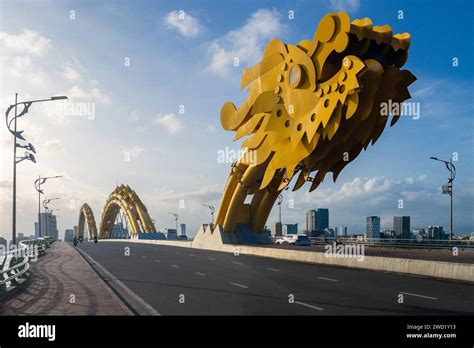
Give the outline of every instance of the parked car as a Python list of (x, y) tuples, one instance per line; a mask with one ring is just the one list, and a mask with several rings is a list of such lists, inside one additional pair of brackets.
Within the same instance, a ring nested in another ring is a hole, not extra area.
[(290, 234), (283, 236), (283, 237), (276, 240), (275, 243), (276, 244), (280, 245), (285, 244), (295, 245), (306, 246), (310, 246), (310, 241), (307, 235), (301, 234)]

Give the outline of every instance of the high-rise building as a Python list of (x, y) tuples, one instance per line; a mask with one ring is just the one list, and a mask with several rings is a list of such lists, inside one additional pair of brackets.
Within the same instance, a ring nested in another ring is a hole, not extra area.
[(347, 226), (341, 226), (337, 228), (337, 236), (343, 237), (347, 236)]
[(127, 228), (123, 226), (123, 223), (116, 223), (118, 224), (114, 224), (112, 228), (111, 238), (123, 239), (127, 239), (129, 235), (129, 233)]
[(66, 229), (64, 235), (64, 241), (73, 241), (74, 235), (74, 230), (72, 229)]
[(395, 232), (396, 238), (406, 239), (410, 239), (411, 235), (410, 222), (410, 216), (394, 216), (393, 219), (393, 229)]
[(366, 218), (366, 238), (380, 238), (380, 217), (378, 216), (370, 216)]
[(317, 211), (315, 210), (308, 210), (306, 214), (306, 230), (309, 236), (311, 233), (311, 232), (316, 230), (316, 219)]
[(324, 233), (325, 229), (329, 228), (329, 210), (324, 208), (320, 208), (316, 210), (311, 210), (307, 211), (306, 216), (306, 233), (310, 236), (317, 236)]
[(186, 224), (182, 223), (180, 225), (180, 237), (186, 236)]
[(297, 223), (295, 224), (283, 224), (282, 227), (282, 233), (283, 235), (292, 234), (297, 234), (298, 232), (298, 225)]
[(275, 237), (278, 237), (282, 236), (282, 224), (279, 222), (278, 222), (274, 224), (273, 232), (273, 236)]
[(443, 231), (443, 226), (428, 226), (427, 233), (428, 238), (431, 239), (437, 240), (446, 239), (449, 237), (449, 234), (445, 234), (444, 229)]
[(329, 228), (329, 210), (325, 208), (319, 208), (318, 210), (317, 208), (316, 221), (316, 229), (319, 230), (324, 230), (327, 228)]
[(43, 237), (46, 236), (50, 236), (58, 240), (57, 220), (55, 215), (51, 213), (42, 213), (40, 214), (41, 226), (41, 231), (39, 231), (39, 226), (38, 222), (34, 222), (35, 230), (35, 238)]

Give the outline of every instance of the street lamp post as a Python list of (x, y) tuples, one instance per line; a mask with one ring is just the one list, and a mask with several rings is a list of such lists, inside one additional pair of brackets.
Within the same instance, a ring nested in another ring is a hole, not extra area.
[(177, 213), (169, 212), (169, 214), (173, 215), (175, 219), (176, 227), (176, 232), (178, 235), (178, 223), (179, 215)]
[(211, 215), (211, 225), (213, 225), (213, 216), (215, 212), (215, 207), (211, 205), (203, 204), (201, 205), (207, 207), (208, 207), (210, 211)]
[[(7, 128), (14, 137), (13, 146), (13, 195), (12, 218), (12, 244), (16, 244), (16, 164), (24, 160), (29, 160), (36, 164), (35, 156), (30, 152), (36, 153), (33, 146), (30, 144), (26, 146), (17, 143), (17, 139), (26, 140), (22, 135), (23, 131), (17, 131), (17, 119), (28, 113), (30, 107), (33, 103), (40, 102), (67, 99), (66, 96), (51, 97), (50, 99), (44, 99), (22, 102), (18, 102), (18, 93), (15, 93), (15, 104), (9, 106), (6, 111), (5, 115)], [(25, 148), (27, 151), (24, 157), (17, 159), (16, 152), (17, 147)], [(9, 120), (9, 114), (13, 109), (15, 110), (13, 118)], [(18, 106), (22, 104), (24, 109), (18, 114)], [(13, 121), (13, 130), (11, 127)]]
[(37, 190), (38, 194), (38, 237), (42, 236), (41, 235), (41, 194), (44, 194), (43, 190), (41, 189), (41, 185), (45, 183), (48, 179), (60, 178), (63, 176), (59, 175), (56, 175), (58, 176), (43, 177), (39, 176), (39, 178), (35, 180), (35, 189)]
[(443, 163), (444, 163), (450, 174), (447, 185), (443, 185), (443, 194), (449, 194), (450, 196), (450, 227), (449, 244), (451, 245), (452, 238), (453, 234), (453, 182), (455, 178), (456, 174), (456, 169), (453, 163), (452, 159), (448, 161), (443, 160), (436, 157), (431, 157), (429, 158)]
[(278, 198), (277, 204), (279, 208), (279, 220), (280, 226), (282, 222), (281, 217), (281, 205), (283, 201), (283, 196), (284, 195), (280, 194), (279, 193)]

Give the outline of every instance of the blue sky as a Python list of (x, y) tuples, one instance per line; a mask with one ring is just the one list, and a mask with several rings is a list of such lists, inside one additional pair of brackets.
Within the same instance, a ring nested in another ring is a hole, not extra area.
[[(461, 233), (474, 232), (473, 74), (472, 1), (322, 1), (2, 1), (0, 33), (1, 62), (0, 99), (4, 108), (11, 104), (16, 90), (26, 99), (67, 93), (73, 102), (95, 103), (95, 117), (65, 115), (57, 105), (37, 104), (20, 124), (26, 137), (38, 150), (37, 165), (23, 162), (18, 167), (18, 230), (31, 235), (36, 212), (37, 197), (32, 183), (37, 176), (64, 174), (63, 179), (45, 184), (46, 197), (61, 196), (62, 200), (56, 202), (60, 231), (77, 224), (77, 211), (83, 201), (90, 202), (98, 221), (106, 198), (118, 182), (129, 184), (141, 197), (159, 228), (174, 226), (173, 217), (167, 213), (176, 210), (192, 235), (210, 217), (201, 203), (218, 204), (228, 173), (230, 163), (217, 163), (217, 151), (227, 148), (238, 150), (240, 143), (232, 143), (233, 134), (222, 129), (219, 120), (220, 107), (228, 100), (240, 105), (247, 95), (239, 91), (241, 70), (256, 63), (266, 43), (276, 37), (293, 44), (312, 37), (319, 20), (328, 12), (346, 10), (352, 19), (368, 17), (377, 25), (389, 24), (395, 33), (409, 31), (413, 38), (406, 67), (419, 78), (410, 88), (413, 100), (420, 103), (421, 119), (402, 118), (395, 127), (386, 129), (380, 140), (348, 166), (334, 184), (329, 175), (317, 191), (308, 194), (309, 185), (296, 192), (286, 192), (282, 222), (303, 224), (305, 210), (324, 206), (330, 208), (330, 226), (348, 225), (350, 233), (363, 232), (366, 215), (381, 215), (383, 227), (390, 227), (393, 215), (412, 215), (412, 227), (425, 227), (429, 224), (449, 226), (449, 199), (440, 193), (440, 186), (446, 182), (447, 172), (441, 164), (427, 159), (432, 156), (448, 159), (454, 153), (458, 154), (455, 188), (455, 231)], [(11, 138), (5, 127), (1, 127), (0, 201), (1, 205), (0, 235), (9, 236), (11, 227)], [(274, 208), (268, 224), (273, 224), (277, 212)], [(181, 9), (186, 13), (184, 22), (177, 17)], [(238, 67), (232, 66), (235, 55), (241, 59)], [(451, 64), (454, 56), (460, 61), (456, 68)], [(398, 199), (405, 201), (403, 209), (398, 208)], [(288, 11), (294, 11), (294, 19), (288, 19)], [(398, 18), (401, 9), (404, 19)]]

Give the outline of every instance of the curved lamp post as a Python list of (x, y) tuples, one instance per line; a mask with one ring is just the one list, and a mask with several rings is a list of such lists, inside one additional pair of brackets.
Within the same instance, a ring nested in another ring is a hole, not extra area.
[(35, 189), (37, 190), (38, 194), (38, 237), (40, 236), (41, 232), (41, 194), (44, 194), (44, 192), (41, 188), (41, 185), (45, 183), (48, 179), (60, 178), (63, 176), (59, 175), (57, 176), (43, 177), (39, 176), (39, 178), (35, 180), (34, 185), (35, 183)]
[(179, 214), (171, 212), (168, 213), (172, 215), (173, 215), (175, 219), (176, 227), (176, 234), (178, 234), (178, 224)]
[(211, 216), (211, 225), (213, 225), (213, 218), (215, 211), (215, 207), (211, 205), (203, 204), (201, 205), (206, 207), (209, 208)]
[(450, 175), (448, 179), (448, 184), (442, 186), (442, 193), (445, 194), (449, 194), (450, 196), (450, 228), (449, 243), (451, 246), (451, 242), (453, 234), (453, 182), (455, 178), (456, 174), (456, 169), (453, 163), (452, 164), (452, 160), (448, 161), (443, 160), (436, 157), (430, 157), (430, 159), (438, 161), (444, 163), (446, 167), (450, 173)]
[[(6, 126), (14, 138), (13, 145), (13, 198), (12, 221), (12, 243), (16, 245), (16, 164), (25, 160), (29, 160), (36, 163), (33, 153), (37, 153), (36, 152), (32, 144), (24, 145), (17, 143), (17, 139), (26, 140), (22, 134), (23, 130), (17, 131), (17, 119), (28, 113), (29, 109), (33, 103), (67, 99), (67, 96), (58, 96), (47, 99), (42, 99), (22, 102), (18, 102), (18, 92), (15, 95), (15, 104), (10, 105), (7, 109), (5, 114)], [(16, 151), (18, 147), (27, 149), (24, 157), (17, 158)], [(23, 105), (23, 110), (18, 114), (18, 106)], [(14, 117), (9, 117), (10, 112), (14, 109)]]

